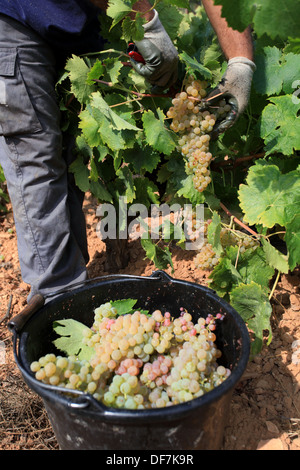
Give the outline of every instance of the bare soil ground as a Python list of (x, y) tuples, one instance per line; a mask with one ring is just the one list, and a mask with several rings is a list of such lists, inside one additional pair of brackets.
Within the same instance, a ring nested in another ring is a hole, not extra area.
[[(300, 450), (300, 348), (295, 341), (300, 340), (300, 272), (297, 268), (293, 274), (282, 275), (274, 295), (272, 320), (273, 338), (270, 345), (264, 347), (261, 352), (248, 366), (240, 382), (234, 392), (228, 422), (225, 428), (223, 450)], [(0, 450), (58, 450), (58, 445), (50, 424), (41, 398), (31, 391), (24, 382), (13, 358), (11, 334), (7, 327), (7, 322), (24, 308), (29, 288), (22, 280), (18, 259), (16, 237), (12, 212), (0, 217), (0, 418)], [(96, 217), (96, 202), (87, 196), (84, 207), (87, 221), (90, 262), (88, 267), (91, 278), (107, 274), (105, 270), (105, 245), (97, 236), (95, 228), (98, 221)], [(207, 285), (207, 274), (196, 269), (193, 263), (193, 253), (175, 249), (172, 253), (174, 272), (166, 271), (173, 277)], [(129, 250), (130, 258), (128, 268), (118, 271), (126, 274), (149, 275), (156, 269), (153, 263), (144, 259), (144, 254), (139, 241), (131, 241)]]

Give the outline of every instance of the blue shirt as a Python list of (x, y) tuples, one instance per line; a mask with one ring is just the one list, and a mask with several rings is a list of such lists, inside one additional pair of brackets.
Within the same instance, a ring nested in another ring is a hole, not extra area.
[(67, 55), (73, 53), (78, 54), (101, 50), (103, 45), (103, 41), (100, 36), (100, 26), (98, 18), (101, 11), (87, 0), (0, 0), (0, 13), (4, 14), (14, 19), (31, 28), (60, 53)]

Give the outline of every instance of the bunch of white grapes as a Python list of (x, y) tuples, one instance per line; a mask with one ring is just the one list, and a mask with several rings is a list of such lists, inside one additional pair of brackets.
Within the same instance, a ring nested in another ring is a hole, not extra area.
[(193, 183), (195, 188), (200, 192), (204, 191), (211, 181), (209, 166), (213, 155), (209, 152), (210, 134), (218, 117), (227, 113), (230, 109), (230, 105), (226, 104), (225, 100), (220, 101), (217, 111), (213, 114), (206, 110), (201, 113), (201, 101), (206, 95), (207, 82), (196, 80), (192, 77), (189, 77), (186, 82), (183, 91), (177, 94), (172, 101), (172, 105), (167, 112), (167, 117), (172, 119), (170, 127), (173, 131), (181, 135), (178, 141), (179, 149), (186, 160), (186, 170), (188, 174), (193, 174)]
[[(254, 249), (259, 246), (259, 242), (250, 236), (243, 232), (236, 230), (231, 230), (226, 227), (222, 227), (220, 234), (220, 241), (223, 248), (224, 249), (229, 246), (239, 246), (239, 252), (242, 253), (249, 249)], [(208, 242), (207, 235), (207, 229), (209, 224), (212, 220), (207, 220), (204, 224), (204, 238), (202, 246), (198, 252), (193, 260), (196, 268), (204, 270), (212, 270), (219, 262), (221, 255), (217, 255), (214, 251), (212, 245)]]
[(205, 318), (200, 317), (196, 320), (182, 307), (175, 318), (167, 311), (163, 313), (159, 310), (153, 311), (151, 315), (137, 311), (119, 316), (110, 303), (100, 305), (94, 312), (94, 322), (91, 328), (86, 328), (83, 333), (82, 343), (93, 348), (94, 353), (90, 360), (80, 360), (75, 356), (65, 357), (50, 353), (31, 363), (31, 370), (37, 379), (45, 383), (62, 387), (70, 394), (73, 390), (79, 390), (89, 394), (109, 407), (130, 409), (143, 409), (160, 408), (179, 404), (201, 396), (222, 383), (230, 374), (230, 370), (217, 363), (222, 354), (215, 344), (217, 323), (225, 317), (219, 312), (214, 317), (210, 314)]

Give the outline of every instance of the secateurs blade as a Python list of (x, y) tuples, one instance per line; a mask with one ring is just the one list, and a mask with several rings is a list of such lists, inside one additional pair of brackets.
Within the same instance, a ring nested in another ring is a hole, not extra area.
[(133, 43), (129, 43), (128, 45), (127, 52), (130, 57), (137, 62), (145, 63), (145, 61), (143, 57), (139, 52), (137, 46)]

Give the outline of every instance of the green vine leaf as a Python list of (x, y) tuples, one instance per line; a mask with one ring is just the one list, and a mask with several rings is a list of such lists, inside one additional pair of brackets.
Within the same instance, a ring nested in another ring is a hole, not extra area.
[(106, 59), (103, 61), (104, 69), (105, 73), (103, 78), (110, 82), (111, 82), (112, 85), (116, 85), (118, 82), (121, 70), (122, 70), (123, 65), (121, 61), (111, 58), (113, 59)]
[(264, 250), (260, 247), (253, 249), (248, 249), (241, 253), (238, 246), (230, 246), (226, 248), (219, 262), (210, 275), (210, 279), (212, 279), (211, 287), (216, 290), (219, 295), (223, 297), (228, 297), (233, 288), (237, 287), (241, 283), (247, 284), (254, 282), (262, 287), (267, 292), (269, 289), (269, 282), (274, 274), (274, 268), (268, 264)]
[(54, 330), (60, 337), (53, 341), (53, 343), (58, 349), (62, 351), (68, 355), (76, 355), (79, 360), (90, 360), (93, 355), (95, 354), (95, 350), (82, 342), (84, 337), (83, 332), (89, 328), (85, 325), (77, 320), (71, 319), (67, 319), (65, 320), (61, 320), (54, 322), (53, 326)]
[[(90, 104), (92, 108), (98, 110), (102, 114), (109, 120), (110, 126), (114, 129), (118, 130), (122, 130), (127, 129), (137, 131), (142, 130), (137, 127), (119, 116), (116, 112), (112, 110), (105, 100), (101, 96), (100, 92), (96, 92), (91, 94), (91, 100)], [(100, 113), (97, 113), (98, 118)]]
[(263, 238), (262, 241), (261, 239), (263, 249), (266, 256), (266, 260), (269, 265), (273, 267), (277, 270), (284, 273), (288, 273), (289, 269), (289, 265), (288, 263), (287, 256), (286, 256), (281, 253), (269, 242)]
[(212, 272), (209, 277), (212, 281), (210, 287), (215, 290), (220, 297), (227, 297), (233, 288), (237, 287), (243, 280), (240, 274), (233, 264), (232, 264), (231, 260), (226, 257), (222, 257)]
[(112, 202), (112, 197), (109, 191), (105, 187), (103, 183), (100, 180), (96, 171), (95, 162), (91, 165), (92, 169), (90, 173), (90, 171), (85, 163), (84, 164), (83, 156), (79, 155), (69, 167), (69, 171), (74, 174), (75, 181), (77, 185), (81, 191), (86, 192), (90, 191), (99, 201), (103, 201)]
[(135, 173), (140, 174), (143, 170), (151, 173), (158, 165), (161, 159), (160, 154), (149, 146), (141, 145), (140, 143), (136, 143), (133, 149), (126, 149), (123, 154), (124, 161), (131, 164)]
[(96, 147), (101, 144), (101, 138), (99, 132), (99, 124), (95, 118), (93, 117), (91, 108), (88, 107), (82, 111), (79, 116), (79, 122), (78, 126), (82, 131), (83, 135), (90, 147)]
[(144, 112), (142, 116), (143, 125), (145, 133), (147, 143), (156, 150), (165, 154), (166, 155), (170, 155), (175, 148), (176, 144), (174, 140), (170, 131), (165, 127), (164, 120), (164, 115), (163, 111), (159, 108), (156, 109), (158, 118), (154, 115), (153, 111), (149, 110)]
[(212, 78), (212, 74), (210, 70), (202, 65), (202, 64), (195, 59), (190, 57), (186, 52), (182, 52), (179, 56), (180, 59), (186, 66), (188, 73), (192, 74), (193, 72), (197, 72), (201, 74), (205, 79), (210, 79)]
[(166, 269), (170, 266), (174, 268), (171, 254), (169, 248), (165, 246), (163, 249), (156, 244), (150, 239), (141, 239), (141, 244), (146, 253), (146, 257), (152, 261), (157, 269)]
[(274, 274), (274, 269), (267, 261), (263, 248), (259, 247), (252, 249), (248, 249), (241, 253), (238, 246), (231, 246), (226, 249), (226, 256), (230, 259), (232, 264), (235, 266), (241, 277), (243, 283), (247, 284), (253, 281), (268, 291), (269, 287), (269, 283)]
[(89, 191), (90, 187), (90, 183), (89, 178), (90, 173), (89, 170), (83, 160), (83, 157), (79, 155), (71, 164), (69, 167), (69, 171), (74, 174), (75, 181), (77, 186), (78, 186), (81, 191), (85, 192)]
[(214, 211), (211, 222), (208, 226), (207, 233), (208, 242), (212, 245), (214, 252), (219, 256), (223, 252), (223, 248), (221, 242), (220, 236), (222, 227), (221, 224), (221, 216)]
[[(179, 3), (183, 4), (185, 3), (189, 4), (189, 2), (185, 2), (185, 0), (173, 0), (169, 1), (161, 1), (157, 3), (156, 8), (158, 12), (160, 20), (167, 32), (172, 41), (175, 42), (178, 38), (178, 33), (183, 17), (181, 8), (185, 8), (180, 6)], [(186, 7), (186, 8), (190, 9), (190, 6)]]
[(255, 58), (256, 67), (257, 67), (253, 77), (253, 83), (255, 88), (258, 93), (263, 94), (267, 94), (268, 96), (281, 93), (283, 81), (281, 75), (281, 70), (282, 66), (280, 62), (282, 55), (281, 50), (276, 47), (272, 47), (268, 46), (263, 49), (263, 53), (257, 55)]
[(121, 315), (130, 314), (134, 312), (133, 308), (136, 304), (137, 303), (137, 299), (122, 299), (120, 300), (110, 301), (111, 306), (117, 310), (117, 316)]
[[(290, 220), (290, 218), (298, 213), (300, 201), (300, 186), (299, 171), (297, 170), (282, 174), (276, 165), (269, 164), (265, 161), (258, 161), (250, 169), (245, 184), (240, 185), (238, 195), (240, 202), (240, 206), (245, 215), (243, 220), (251, 225), (260, 224), (271, 229), (276, 223), (284, 227)], [(289, 219), (285, 216), (289, 213)]]
[(123, 182), (125, 186), (125, 190), (124, 195), (126, 198), (127, 203), (132, 203), (135, 197), (135, 188), (134, 184), (133, 175), (132, 173), (127, 166), (123, 166), (118, 169), (116, 173), (117, 177), (121, 179)]
[(134, 177), (135, 193), (135, 201), (133, 202), (142, 203), (148, 209), (150, 208), (151, 204), (160, 205), (159, 193), (157, 187), (153, 181), (146, 177)]
[(112, 203), (113, 202), (111, 193), (107, 190), (102, 182), (98, 179), (97, 181), (90, 181), (89, 191), (101, 202), (108, 202)]
[(105, 66), (104, 68), (103, 62), (98, 59), (97, 59), (93, 66), (91, 68), (87, 75), (87, 78), (86, 83), (89, 85), (95, 85), (94, 79), (95, 80), (97, 80), (104, 75), (105, 71)]
[(232, 290), (230, 297), (230, 302), (232, 306), (240, 315), (244, 321), (248, 324), (248, 328), (253, 331), (255, 338), (251, 345), (251, 348), (253, 355), (258, 354), (261, 350), (264, 338), (264, 331), (268, 330), (268, 345), (272, 339), (272, 332), (270, 322), (270, 317), (272, 312), (272, 308), (269, 301), (268, 296), (261, 286), (252, 281), (250, 284), (241, 284)]
[(300, 214), (296, 214), (286, 225), (286, 231), (285, 240), (287, 245), (289, 266), (291, 270), (294, 270), (296, 266), (300, 264)]
[(115, 26), (127, 16), (132, 10), (132, 2), (129, 0), (109, 0), (107, 9), (106, 10), (106, 14), (113, 19), (112, 24), (110, 29), (111, 29)]
[(183, 197), (190, 201), (193, 204), (199, 204), (204, 203), (205, 199), (203, 195), (196, 190), (193, 183), (193, 179), (192, 175), (186, 175), (183, 169), (184, 176), (183, 176), (176, 172), (172, 177), (172, 180), (175, 182), (178, 189), (176, 193), (178, 196)]
[(144, 31), (143, 27), (144, 21), (141, 16), (137, 14), (135, 20), (133, 20), (129, 17), (128, 16), (123, 20), (122, 25), (122, 30), (124, 38), (128, 43), (130, 40), (135, 41), (139, 41), (143, 39), (144, 35)]
[(300, 108), (300, 100), (296, 103), (293, 99), (293, 95), (283, 95), (285, 96), (272, 97), (270, 100), (270, 104), (265, 107), (262, 113), (261, 122), (261, 129), (260, 134), (265, 142), (266, 155), (276, 152), (278, 152), (288, 156), (293, 154), (294, 150), (300, 150), (300, 116), (298, 116)]
[(68, 72), (71, 84), (71, 91), (80, 103), (87, 103), (90, 98), (90, 94), (96, 89), (94, 84), (90, 84), (88, 80), (90, 71), (90, 69), (85, 62), (83, 58), (73, 55), (67, 62), (65, 68)]

